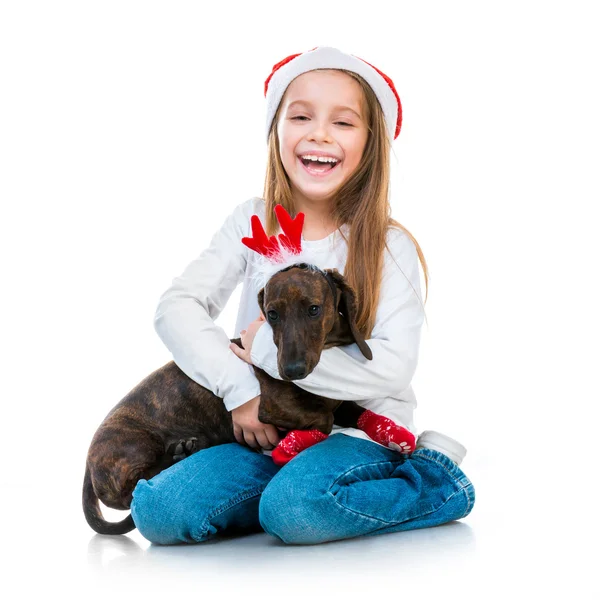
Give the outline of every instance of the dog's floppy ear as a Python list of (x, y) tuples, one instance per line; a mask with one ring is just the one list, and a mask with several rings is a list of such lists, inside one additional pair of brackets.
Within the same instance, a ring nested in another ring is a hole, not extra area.
[(258, 305), (262, 314), (266, 316), (264, 310), (264, 287), (259, 290), (257, 298), (258, 304)]
[(338, 288), (340, 295), (338, 306), (338, 310), (346, 319), (349, 325), (351, 333), (361, 352), (368, 360), (372, 360), (372, 353), (364, 338), (356, 326), (356, 295), (352, 287), (346, 281), (336, 268), (325, 270)]

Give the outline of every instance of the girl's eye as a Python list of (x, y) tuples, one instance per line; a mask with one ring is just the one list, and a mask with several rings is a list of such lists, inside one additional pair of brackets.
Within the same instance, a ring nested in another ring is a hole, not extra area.
[[(307, 117), (303, 116), (295, 116), (297, 117), (292, 117), (291, 120), (300, 119), (307, 119)], [(336, 122), (336, 124), (338, 124), (346, 126), (353, 126), (349, 123), (341, 122)]]

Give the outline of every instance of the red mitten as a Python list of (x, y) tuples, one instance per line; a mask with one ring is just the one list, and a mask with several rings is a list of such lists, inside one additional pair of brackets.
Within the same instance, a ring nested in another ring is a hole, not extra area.
[(358, 428), (364, 431), (370, 438), (379, 443), (403, 454), (411, 454), (415, 448), (416, 438), (410, 431), (403, 427), (396, 424), (390, 419), (366, 409), (357, 421)]
[(309, 447), (329, 437), (318, 430), (293, 430), (288, 433), (285, 438), (281, 440), (276, 448), (272, 452), (272, 458), (275, 464), (279, 466), (283, 466), (299, 453)]

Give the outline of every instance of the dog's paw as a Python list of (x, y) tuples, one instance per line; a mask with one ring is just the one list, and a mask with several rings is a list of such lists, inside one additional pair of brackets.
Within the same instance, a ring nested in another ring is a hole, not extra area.
[(403, 454), (411, 454), (415, 448), (408, 443), (403, 441), (398, 444), (394, 442), (389, 442), (388, 445), (389, 448)]
[(318, 430), (293, 430), (288, 433), (284, 439), (280, 441), (278, 445), (272, 452), (272, 459), (277, 466), (282, 466), (288, 462), (303, 450), (329, 437)]
[(278, 466), (282, 466), (286, 464), (299, 453), (293, 450), (291, 453), (286, 452), (284, 449), (278, 446), (274, 448), (271, 455), (274, 463)]
[(182, 439), (172, 443), (167, 448), (166, 452), (173, 457), (174, 462), (177, 462), (191, 455), (198, 449), (197, 438), (191, 437), (186, 440)]
[(179, 440), (179, 442), (175, 442), (171, 445), (174, 446), (172, 453), (174, 462), (177, 462), (181, 460), (186, 457), (185, 450), (184, 452), (185, 444), (185, 440)]
[(393, 450), (405, 455), (411, 454), (414, 450), (416, 441), (415, 436), (407, 429), (398, 425), (387, 418), (367, 410), (361, 416), (358, 421), (358, 427), (365, 432), (375, 441)]
[(188, 455), (190, 455), (194, 453), (198, 450), (198, 439), (195, 437), (190, 437), (192, 438), (188, 438), (185, 442), (185, 450)]

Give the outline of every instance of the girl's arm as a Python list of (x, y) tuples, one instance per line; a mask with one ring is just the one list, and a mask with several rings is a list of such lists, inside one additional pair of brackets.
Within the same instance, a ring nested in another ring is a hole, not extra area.
[[(417, 366), (421, 331), (424, 315), (420, 299), (421, 293), (416, 246), (405, 233), (393, 228), (388, 236), (388, 244), (391, 254), (386, 252), (379, 306), (371, 338), (366, 341), (373, 354), (371, 362), (364, 357), (355, 343), (346, 346), (334, 347), (323, 350), (318, 365), (306, 378), (292, 382), (305, 390), (329, 398), (341, 400), (362, 400), (396, 396), (410, 385)], [(277, 349), (273, 341), (272, 329), (267, 321), (258, 331), (253, 341), (251, 357), (253, 364), (267, 372), (272, 378), (281, 379), (277, 367)]]
[(214, 320), (219, 316), (237, 285), (241, 282), (245, 271), (248, 250), (239, 240), (248, 234), (250, 218), (254, 211), (253, 198), (237, 206), (213, 237), (208, 247), (186, 267), (182, 274), (174, 279), (171, 285), (160, 297), (154, 320), (155, 331), (172, 354), (174, 362), (189, 377), (223, 399), (228, 412), (260, 395), (260, 385), (251, 366), (236, 356), (229, 348), (230, 340), (223, 329), (215, 324)]

